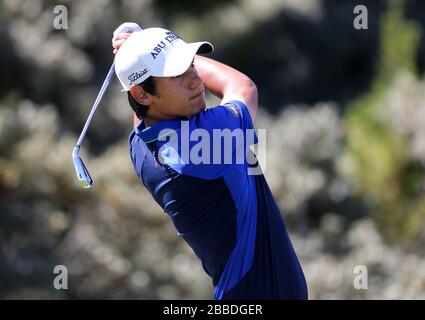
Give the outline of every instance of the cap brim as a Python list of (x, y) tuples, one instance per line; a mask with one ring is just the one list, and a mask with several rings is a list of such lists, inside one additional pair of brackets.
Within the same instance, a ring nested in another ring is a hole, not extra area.
[(171, 77), (180, 75), (184, 73), (190, 66), (196, 54), (207, 54), (212, 53), (214, 49), (211, 43), (207, 42), (197, 42), (193, 43), (189, 43), (184, 46), (180, 47), (173, 48), (172, 52), (170, 52), (163, 67), (159, 70), (152, 70), (152, 76), (161, 77)]

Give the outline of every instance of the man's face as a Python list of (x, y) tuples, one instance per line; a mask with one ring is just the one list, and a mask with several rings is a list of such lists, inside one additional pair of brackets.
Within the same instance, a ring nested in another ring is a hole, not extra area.
[(152, 97), (152, 101), (149, 112), (149, 116), (158, 120), (162, 120), (183, 117), (189, 117), (198, 114), (206, 108), (205, 95), (205, 88), (203, 82), (199, 76), (193, 62), (186, 72), (179, 76), (173, 77), (158, 77), (154, 78), (156, 86), (156, 95)]

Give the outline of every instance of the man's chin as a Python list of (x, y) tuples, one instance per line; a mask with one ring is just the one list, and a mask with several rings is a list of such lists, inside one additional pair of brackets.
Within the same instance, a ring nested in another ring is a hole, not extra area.
[(192, 115), (196, 115), (206, 110), (207, 106), (206, 108), (206, 102), (204, 101), (203, 103), (196, 107), (196, 110), (194, 114)]
[(206, 108), (201, 110), (200, 110), (196, 112), (195, 112), (188, 117), (191, 117), (196, 116), (200, 114), (202, 112), (206, 110)]

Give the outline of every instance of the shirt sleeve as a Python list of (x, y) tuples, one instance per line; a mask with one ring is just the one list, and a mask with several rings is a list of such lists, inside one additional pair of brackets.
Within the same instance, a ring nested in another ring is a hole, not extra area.
[(250, 129), (254, 129), (253, 123), (248, 109), (244, 103), (236, 100), (232, 100), (222, 105), (212, 108), (206, 110), (199, 115), (199, 127), (207, 129), (223, 129), (227, 128), (231, 130), (238, 128), (243, 130)]

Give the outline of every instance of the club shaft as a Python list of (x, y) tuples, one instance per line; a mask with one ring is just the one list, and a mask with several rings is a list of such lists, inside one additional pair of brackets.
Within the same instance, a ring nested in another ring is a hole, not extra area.
[(103, 96), (110, 82), (113, 77), (115, 70), (114, 62), (111, 66), (109, 71), (100, 90), (91, 110), (86, 122), (77, 142), (76, 147), (78, 147), (79, 148), (85, 136), (91, 121)]

